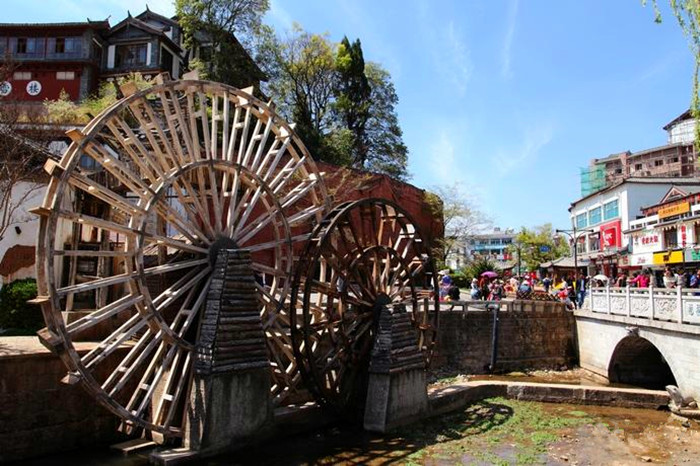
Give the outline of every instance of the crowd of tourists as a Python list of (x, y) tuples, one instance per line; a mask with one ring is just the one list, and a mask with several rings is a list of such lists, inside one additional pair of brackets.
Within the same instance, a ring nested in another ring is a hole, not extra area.
[[(648, 268), (641, 271), (633, 272), (631, 275), (622, 270), (611, 283), (611, 286), (621, 288), (629, 286), (639, 288), (647, 288), (651, 286), (659, 288), (668, 288), (670, 289), (679, 287), (686, 288), (700, 288), (700, 270), (689, 271), (679, 268), (673, 268), (669, 266), (665, 268), (663, 272), (657, 271), (655, 272)], [(600, 286), (605, 286), (605, 283), (601, 283)]]

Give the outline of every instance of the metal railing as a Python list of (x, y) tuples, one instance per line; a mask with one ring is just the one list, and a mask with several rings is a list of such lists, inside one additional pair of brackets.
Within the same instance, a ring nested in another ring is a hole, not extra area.
[(663, 322), (674, 322), (679, 324), (700, 325), (700, 289), (684, 288), (634, 288), (628, 286), (624, 288), (610, 287), (595, 287), (590, 289), (590, 294), (584, 302), (583, 309), (597, 313), (639, 318)]

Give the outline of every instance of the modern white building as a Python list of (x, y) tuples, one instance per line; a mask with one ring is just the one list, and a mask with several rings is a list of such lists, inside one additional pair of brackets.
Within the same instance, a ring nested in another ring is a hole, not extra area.
[(668, 265), (685, 268), (692, 265), (694, 269), (700, 261), (700, 182), (693, 186), (673, 187), (658, 202), (643, 209), (643, 217), (630, 222), (630, 228), (622, 233), (629, 238), (630, 250), (630, 265), (635, 266), (660, 269)]
[(673, 186), (690, 187), (697, 185), (697, 180), (680, 178), (628, 178), (571, 203), (569, 210), (572, 224), (578, 239), (576, 245), (578, 258), (590, 260), (589, 274), (603, 273), (608, 276), (616, 276), (618, 268), (630, 267), (629, 236), (621, 233), (630, 229), (631, 222), (642, 216), (642, 208), (657, 204)]
[(513, 229), (502, 229), (496, 226), (493, 230), (473, 235), (456, 245), (454, 249), (448, 257), (446, 263), (447, 266), (455, 270), (463, 267), (471, 260), (476, 257), (484, 257), (494, 262), (496, 266), (502, 269), (512, 267), (512, 259), (511, 255), (508, 251), (508, 247), (513, 243), (516, 234)]

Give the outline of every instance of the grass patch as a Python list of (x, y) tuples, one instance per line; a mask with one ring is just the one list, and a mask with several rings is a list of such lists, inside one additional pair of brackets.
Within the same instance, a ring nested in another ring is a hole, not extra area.
[(405, 458), (407, 464), (420, 464), (423, 459), (429, 458), (453, 461), (457, 463), (482, 462), (492, 464), (530, 464), (543, 462), (549, 445), (559, 440), (565, 431), (582, 425), (597, 423), (596, 419), (583, 411), (560, 409), (545, 411), (540, 404), (500, 398), (490, 398), (475, 403), (463, 411), (449, 414), (433, 420), (405, 428), (397, 433), (405, 442), (419, 448)]

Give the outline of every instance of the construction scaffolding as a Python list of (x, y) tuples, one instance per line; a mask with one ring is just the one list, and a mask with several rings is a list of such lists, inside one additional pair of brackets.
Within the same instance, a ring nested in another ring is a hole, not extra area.
[(605, 166), (602, 164), (595, 164), (595, 165), (580, 168), (580, 175), (581, 197), (585, 197), (595, 192), (599, 191), (607, 186)]

